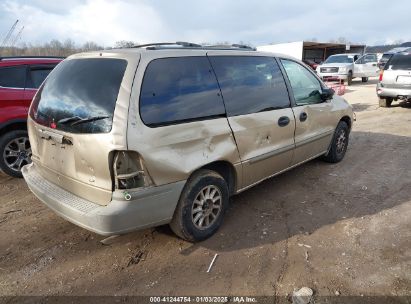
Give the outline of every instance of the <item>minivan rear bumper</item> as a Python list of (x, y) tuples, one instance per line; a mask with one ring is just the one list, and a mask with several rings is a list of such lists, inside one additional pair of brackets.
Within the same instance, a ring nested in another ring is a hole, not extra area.
[(114, 191), (112, 200), (108, 205), (104, 206), (99, 205), (79, 197), (50, 182), (41, 176), (36, 168), (36, 164), (32, 163), (22, 168), (22, 173), (31, 191), (46, 205), (56, 213), (74, 224), (101, 235), (112, 235), (123, 234), (135, 230), (166, 224), (170, 222), (182, 190), (185, 184), (185, 181), (178, 182), (137, 191), (130, 191), (131, 199), (126, 201), (122, 191)]

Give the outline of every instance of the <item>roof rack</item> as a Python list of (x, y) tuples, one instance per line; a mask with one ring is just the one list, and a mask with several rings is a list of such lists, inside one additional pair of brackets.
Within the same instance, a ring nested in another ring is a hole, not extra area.
[(56, 56), (3, 56), (5, 57), (0, 57), (0, 61), (4, 60), (8, 60), (25, 59), (63, 59), (66, 57)]
[(240, 44), (222, 45), (203, 45), (187, 42), (183, 42), (179, 41), (177, 42), (163, 42), (146, 44), (133, 46), (132, 48), (141, 48), (145, 47), (149, 50), (172, 49), (193, 49), (214, 50), (237, 50), (252, 51), (256, 51), (256, 49), (250, 46)]
[(176, 42), (167, 42), (153, 43), (138, 45), (133, 46), (132, 48), (152, 47), (164, 46), (171, 45), (176, 45), (184, 47), (202, 47), (201, 45), (193, 43), (187, 42), (178, 41)]

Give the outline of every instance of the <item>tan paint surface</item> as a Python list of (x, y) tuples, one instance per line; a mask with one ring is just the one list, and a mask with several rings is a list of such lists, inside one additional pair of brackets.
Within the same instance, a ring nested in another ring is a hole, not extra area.
[[(323, 103), (299, 106), (293, 108), (294, 113), (296, 120), (295, 140), (296, 146), (292, 163), (294, 165), (299, 163), (315, 155), (317, 155), (328, 150), (335, 129), (340, 119), (345, 116), (352, 118), (352, 110), (341, 97), (335, 95), (332, 101), (323, 102)], [(307, 119), (304, 121), (300, 121), (299, 117), (302, 112), (307, 113)]]
[[(293, 149), (271, 156), (270, 153), (278, 151), (280, 149), (294, 145), (294, 134), (295, 124), (292, 109), (287, 109), (275, 110), (245, 115), (230, 117), (229, 121), (234, 133), (239, 150), (241, 159), (244, 164), (243, 168), (244, 172), (241, 188), (245, 187), (286, 168), (290, 166), (293, 153)], [(283, 116), (290, 117), (290, 122), (287, 126), (283, 127), (278, 126), (278, 119)], [(256, 159), (260, 157), (264, 159)]]

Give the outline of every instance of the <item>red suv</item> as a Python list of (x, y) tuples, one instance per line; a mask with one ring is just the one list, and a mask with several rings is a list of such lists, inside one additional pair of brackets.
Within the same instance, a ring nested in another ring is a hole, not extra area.
[(50, 72), (64, 58), (58, 57), (0, 57), (0, 169), (4, 172), (14, 177), (22, 177), (20, 170), (22, 166), (31, 162), (31, 151), (28, 137), (26, 124), (28, 111), (31, 101), (41, 84)]

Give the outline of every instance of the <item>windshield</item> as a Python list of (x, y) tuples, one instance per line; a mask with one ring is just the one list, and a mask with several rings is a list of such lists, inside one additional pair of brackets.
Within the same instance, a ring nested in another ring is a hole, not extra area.
[(341, 55), (332, 55), (334, 56), (330, 56), (324, 63), (353, 63), (353, 56)]
[(30, 116), (38, 123), (53, 128), (74, 133), (105, 133), (110, 132), (112, 125), (113, 114), (123, 76), (127, 65), (126, 61), (121, 59), (101, 58), (90, 58), (86, 59), (73, 59), (64, 61), (57, 66), (50, 74), (34, 99), (30, 111)]
[(411, 70), (411, 53), (400, 53), (393, 55), (389, 61), (386, 64), (384, 69), (387, 70)]

